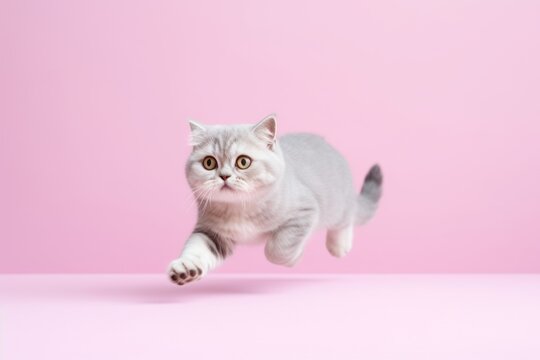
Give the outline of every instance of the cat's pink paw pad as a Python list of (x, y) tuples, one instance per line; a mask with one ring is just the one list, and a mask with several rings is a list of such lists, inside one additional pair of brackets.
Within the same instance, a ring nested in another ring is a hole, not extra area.
[(203, 275), (201, 268), (190, 261), (184, 261), (177, 259), (172, 262), (169, 268), (168, 274), (171, 281), (179, 285), (183, 285), (187, 283), (191, 282), (195, 280), (199, 280)]

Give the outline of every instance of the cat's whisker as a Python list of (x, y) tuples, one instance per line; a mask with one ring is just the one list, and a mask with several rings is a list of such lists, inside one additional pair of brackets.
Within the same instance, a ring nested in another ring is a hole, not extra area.
[(203, 194), (204, 188), (201, 186), (197, 186), (193, 188), (191, 193), (190, 193), (185, 197), (185, 201), (189, 201), (190, 206), (194, 206), (197, 205), (201, 197), (202, 192)]
[(199, 203), (201, 199), (201, 195), (203, 191), (203, 189), (199, 188), (194, 188), (192, 192), (191, 203), (191, 204), (195, 205)]
[(203, 199), (201, 212), (203, 215), (206, 211), (208, 207), (211, 202), (212, 196), (214, 193), (215, 188), (218, 183), (217, 181), (209, 181), (205, 184), (207, 185), (206, 190), (203, 195)]
[(201, 214), (204, 214), (205, 212), (208, 201), (208, 195), (211, 189), (209, 188), (205, 188), (201, 193), (199, 198)]

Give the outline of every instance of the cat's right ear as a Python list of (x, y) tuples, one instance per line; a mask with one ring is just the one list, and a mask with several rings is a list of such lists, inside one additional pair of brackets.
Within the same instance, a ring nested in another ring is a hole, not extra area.
[(276, 141), (276, 114), (271, 114), (252, 127), (252, 131), (254, 132), (256, 136), (267, 144), (268, 148), (272, 149), (275, 145)]
[(191, 131), (190, 138), (189, 142), (191, 146), (196, 146), (200, 144), (204, 139), (206, 132), (206, 128), (201, 124), (193, 120), (189, 120), (189, 124)]

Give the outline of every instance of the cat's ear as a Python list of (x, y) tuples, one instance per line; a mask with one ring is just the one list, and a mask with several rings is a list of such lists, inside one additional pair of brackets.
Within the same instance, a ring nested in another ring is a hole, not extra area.
[(274, 146), (276, 141), (276, 114), (271, 114), (252, 127), (252, 130), (257, 137), (266, 143), (271, 150)]
[(206, 131), (206, 128), (201, 124), (193, 120), (189, 120), (189, 125), (192, 133), (195, 132), (202, 131), (202, 132)]
[(190, 138), (189, 142), (191, 146), (196, 146), (200, 144), (204, 139), (206, 132), (206, 128), (201, 124), (193, 120), (189, 120), (189, 124), (191, 131)]

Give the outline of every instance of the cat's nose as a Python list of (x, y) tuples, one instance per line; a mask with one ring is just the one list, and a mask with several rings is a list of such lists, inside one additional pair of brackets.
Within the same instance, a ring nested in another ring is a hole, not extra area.
[(231, 176), (229, 175), (220, 175), (220, 179), (221, 178), (225, 181)]

